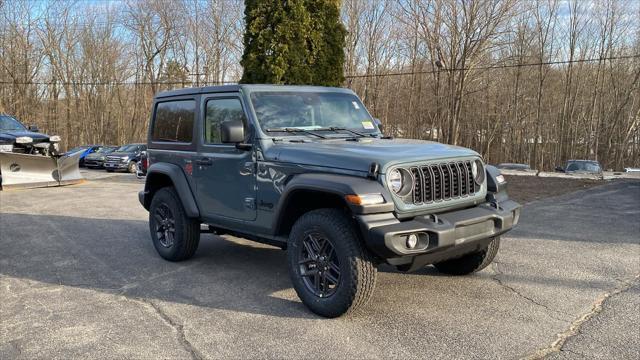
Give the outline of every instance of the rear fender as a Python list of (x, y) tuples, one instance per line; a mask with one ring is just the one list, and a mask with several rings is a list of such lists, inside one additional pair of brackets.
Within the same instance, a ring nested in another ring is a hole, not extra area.
[(153, 163), (148, 169), (145, 183), (144, 198), (142, 202), (145, 209), (149, 210), (154, 193), (161, 188), (167, 185), (164, 181), (167, 177), (170, 181), (169, 185), (173, 186), (180, 199), (188, 217), (193, 218), (200, 218), (200, 213), (195, 198), (183, 170), (177, 165), (166, 163)]

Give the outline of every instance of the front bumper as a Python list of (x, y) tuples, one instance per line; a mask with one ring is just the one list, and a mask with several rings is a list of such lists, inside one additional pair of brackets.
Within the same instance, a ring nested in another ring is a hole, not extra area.
[(112, 170), (111, 169), (115, 170), (126, 169), (128, 168), (128, 162), (123, 163), (119, 162), (104, 162), (104, 168)]
[(99, 168), (104, 167), (104, 160), (92, 159), (86, 159), (86, 157), (84, 163), (85, 167)]
[[(508, 199), (501, 202), (485, 203), (467, 209), (457, 210), (435, 215), (418, 216), (408, 221), (400, 221), (391, 213), (360, 215), (356, 217), (367, 245), (376, 255), (393, 265), (405, 265), (410, 270), (416, 270), (426, 265), (461, 256), (467, 253), (481, 249), (489, 243), (491, 239), (506, 232), (515, 226), (519, 220), (520, 210), (520, 204)], [(418, 245), (412, 249), (407, 248), (407, 237), (411, 234), (416, 234), (418, 238)]]

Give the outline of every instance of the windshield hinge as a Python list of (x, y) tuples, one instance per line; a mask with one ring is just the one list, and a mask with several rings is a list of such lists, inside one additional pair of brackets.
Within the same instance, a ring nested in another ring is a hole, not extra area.
[(375, 162), (372, 162), (369, 167), (369, 171), (368, 172), (367, 177), (371, 179), (377, 179), (379, 172), (379, 164)]

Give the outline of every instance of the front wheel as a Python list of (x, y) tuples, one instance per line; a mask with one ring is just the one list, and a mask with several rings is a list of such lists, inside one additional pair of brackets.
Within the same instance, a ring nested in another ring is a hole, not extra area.
[(128, 165), (128, 172), (130, 173), (134, 173), (135, 175), (137, 168), (137, 163), (134, 161), (130, 161)]
[(180, 261), (188, 259), (193, 256), (199, 244), (200, 232), (200, 223), (195, 219), (187, 217), (181, 202), (175, 190), (171, 187), (164, 187), (156, 192), (152, 199), (149, 211), (149, 227), (153, 244), (160, 256), (169, 261)]
[(443, 273), (451, 275), (465, 275), (477, 272), (487, 267), (494, 259), (499, 249), (500, 243), (500, 237), (494, 237), (487, 247), (478, 251), (470, 253), (461, 257), (434, 264), (437, 270)]
[(320, 209), (308, 212), (299, 218), (294, 225), (290, 234), (287, 251), (289, 272), (294, 288), (300, 299), (310, 310), (319, 315), (332, 318), (354, 311), (367, 303), (373, 293), (376, 279), (376, 268), (369, 253), (364, 247), (351, 220), (343, 211), (336, 209)]

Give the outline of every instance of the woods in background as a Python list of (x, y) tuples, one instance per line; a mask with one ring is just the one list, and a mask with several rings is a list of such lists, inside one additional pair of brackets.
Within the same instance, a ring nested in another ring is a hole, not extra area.
[[(470, 147), (481, 153), (489, 163), (522, 162), (539, 169), (550, 169), (569, 158), (598, 159), (606, 169), (640, 165), (640, 5), (637, 1), (531, 0), (473, 1), (451, 0), (402, 0), (394, 1), (342, 0), (342, 21), (347, 30), (344, 49), (345, 84), (361, 96), (373, 115), (381, 119), (390, 135), (433, 140)], [(0, 112), (9, 113), (50, 133), (61, 134), (69, 146), (85, 143), (122, 143), (144, 140), (152, 94), (165, 89), (237, 82), (242, 77), (243, 2), (234, 0), (130, 1), (98, 2), (37, 2), (0, 0)]]

